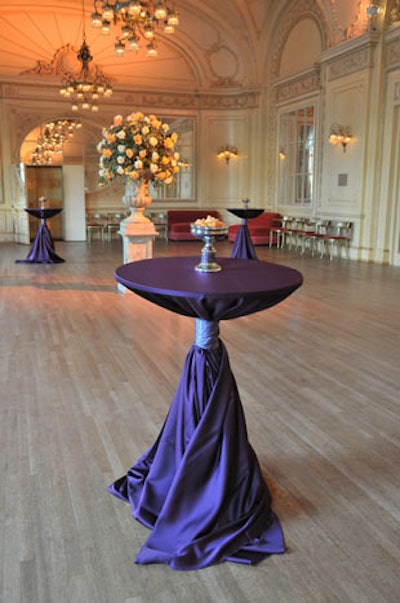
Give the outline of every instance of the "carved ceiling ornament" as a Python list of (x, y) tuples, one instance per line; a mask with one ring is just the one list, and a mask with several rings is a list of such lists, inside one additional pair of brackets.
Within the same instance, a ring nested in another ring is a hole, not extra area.
[[(339, 10), (338, 5), (343, 4), (343, 0), (340, 2), (337, 0), (330, 0), (330, 2), (333, 19), (334, 28), (336, 32), (335, 39), (336, 43), (354, 38), (366, 32), (368, 28), (368, 20), (366, 10), (368, 3), (364, 0), (359, 0), (353, 8), (354, 14), (353, 12), (354, 18), (350, 23), (343, 23), (343, 17), (338, 16)], [(347, 0), (346, 1), (346, 7), (348, 8), (351, 3)]]
[(228, 45), (220, 40), (218, 40), (205, 51), (205, 57), (211, 73), (215, 79), (211, 86), (223, 88), (233, 87), (237, 88), (242, 87), (242, 83), (236, 79), (239, 71), (239, 67), (240, 63), (238, 57)]
[[(70, 44), (69, 43), (56, 50), (50, 62), (38, 60), (33, 68), (21, 72), (20, 75), (36, 75), (40, 77), (55, 77), (64, 78), (69, 75), (78, 76), (82, 69), (82, 64), (77, 57), (79, 50)], [(108, 78), (102, 71), (98, 65), (93, 65), (93, 69), (95, 69), (103, 76)]]

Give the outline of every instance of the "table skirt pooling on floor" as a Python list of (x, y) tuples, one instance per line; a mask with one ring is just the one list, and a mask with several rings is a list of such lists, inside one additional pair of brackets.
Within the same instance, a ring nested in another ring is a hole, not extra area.
[(108, 487), (112, 493), (130, 504), (133, 516), (152, 531), (136, 560), (139, 564), (164, 563), (177, 570), (198, 569), (225, 561), (235, 561), (253, 565), (270, 554), (284, 552), (283, 535), (278, 521), (271, 509), (271, 496), (263, 479), (257, 458), (248, 441), (245, 419), (235, 380), (231, 370), (226, 348), (218, 335), (218, 323), (196, 319), (196, 339), (187, 356), (181, 378), (166, 420), (156, 441), (144, 455), (138, 459), (125, 475)]
[(40, 263), (44, 264), (63, 263), (65, 260), (58, 256), (55, 251), (54, 244), (51, 234), (46, 224), (40, 223), (39, 227), (31, 248), (27, 256), (24, 260), (17, 260), (17, 263)]

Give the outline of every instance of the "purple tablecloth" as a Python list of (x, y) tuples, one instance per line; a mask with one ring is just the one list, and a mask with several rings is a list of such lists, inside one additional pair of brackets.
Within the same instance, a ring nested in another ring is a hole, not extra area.
[(247, 225), (247, 220), (250, 219), (255, 218), (264, 213), (264, 209), (234, 208), (229, 208), (228, 211), (238, 217), (242, 218), (242, 223), (241, 227), (238, 231), (234, 244), (231, 256), (233, 258), (257, 260), (258, 259), (253, 245)]
[(194, 270), (199, 258), (164, 258), (134, 262), (117, 268), (115, 276), (118, 281), (139, 295), (165, 308), (196, 319), (196, 339), (187, 356), (181, 378), (166, 420), (156, 441), (144, 455), (136, 461), (126, 474), (108, 487), (112, 493), (130, 504), (133, 516), (153, 531), (135, 561), (140, 564), (164, 563), (177, 570), (198, 569), (228, 560), (250, 564), (256, 563), (271, 553), (284, 553), (283, 536), (279, 522), (271, 508), (271, 496), (263, 479), (257, 458), (248, 440), (244, 414), (225, 346), (219, 337), (219, 321), (238, 317), (265, 309), (283, 300), (302, 284), (302, 277), (299, 272), (283, 266), (237, 259), (217, 258), (223, 269), (221, 273), (199, 273)]
[(232, 258), (245, 259), (256, 260), (258, 259), (251, 239), (247, 223), (243, 223), (239, 229), (236, 236), (231, 256)]
[(46, 220), (56, 215), (62, 211), (62, 208), (26, 208), (25, 211), (37, 218), (41, 221), (31, 248), (27, 257), (23, 260), (17, 260), (16, 263), (61, 263), (65, 261), (56, 254), (52, 237), (49, 229), (46, 224)]

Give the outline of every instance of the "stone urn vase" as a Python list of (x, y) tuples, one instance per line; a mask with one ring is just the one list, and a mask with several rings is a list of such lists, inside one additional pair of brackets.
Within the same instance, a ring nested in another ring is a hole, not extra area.
[(129, 207), (131, 213), (125, 221), (129, 223), (147, 223), (151, 221), (144, 215), (144, 210), (152, 203), (152, 199), (149, 193), (149, 184), (147, 180), (140, 180), (136, 181), (132, 180), (128, 180), (125, 187), (125, 194), (122, 199), (123, 203)]

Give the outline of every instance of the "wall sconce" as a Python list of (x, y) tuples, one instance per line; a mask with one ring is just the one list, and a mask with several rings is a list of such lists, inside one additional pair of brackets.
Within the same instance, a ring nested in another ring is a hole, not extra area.
[(283, 161), (284, 160), (286, 159), (286, 154), (283, 148), (281, 148), (279, 152), (279, 159)]
[(238, 155), (238, 151), (236, 147), (230, 145), (226, 145), (221, 147), (220, 147), (217, 154), (218, 158), (222, 158), (226, 160), (227, 165), (232, 157), (237, 157)]
[(343, 148), (343, 152), (345, 152), (347, 145), (353, 137), (350, 131), (349, 126), (344, 126), (337, 124), (333, 124), (330, 129), (329, 139), (328, 139), (331, 144), (341, 143)]

